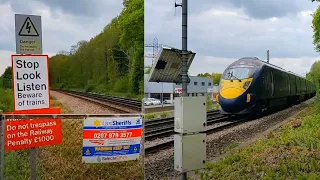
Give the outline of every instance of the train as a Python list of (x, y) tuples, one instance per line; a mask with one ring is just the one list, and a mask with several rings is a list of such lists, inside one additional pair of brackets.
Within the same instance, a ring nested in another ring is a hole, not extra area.
[(237, 115), (252, 114), (252, 115), (283, 106), (291, 106), (316, 96), (316, 85), (310, 81), (294, 73), (277, 66), (261, 60), (256, 57), (244, 57), (234, 62), (227, 67), (223, 73), (220, 80), (220, 88), (219, 92), (215, 97), (217, 102), (220, 106), (220, 113), (224, 115)]

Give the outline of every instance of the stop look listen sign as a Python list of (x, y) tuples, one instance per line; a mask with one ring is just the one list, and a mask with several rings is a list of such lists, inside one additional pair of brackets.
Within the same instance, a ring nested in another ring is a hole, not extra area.
[(46, 55), (12, 55), (12, 68), (13, 80), (14, 98), (14, 102), (15, 110), (25, 110), (36, 109), (49, 108), (50, 102), (50, 89), (49, 85), (48, 56)]

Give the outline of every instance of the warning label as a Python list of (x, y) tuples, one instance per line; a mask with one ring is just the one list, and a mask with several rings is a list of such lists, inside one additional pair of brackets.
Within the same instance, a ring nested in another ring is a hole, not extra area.
[(15, 110), (39, 109), (42, 108), (49, 108), (49, 97), (48, 66), (47, 55), (41, 56), (22, 56), (14, 55), (12, 59), (13, 63), (13, 73), (15, 105)]
[[(44, 146), (49, 145), (60, 144), (62, 141), (61, 119), (44, 119), (46, 120), (40, 119), (29, 120), (17, 119), (7, 119), (5, 126), (5, 151), (24, 149), (34, 147)], [(13, 114), (60, 114), (60, 108), (54, 109), (45, 109), (30, 111), (17, 111)]]
[(29, 40), (25, 38), (22, 38), (21, 36), (19, 43), (19, 50), (22, 52), (30, 52), (37, 51), (41, 50), (41, 45), (40, 40), (35, 39)]

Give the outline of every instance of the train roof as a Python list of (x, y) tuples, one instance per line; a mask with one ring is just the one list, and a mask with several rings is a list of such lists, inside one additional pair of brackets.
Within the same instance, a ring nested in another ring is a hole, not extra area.
[(245, 57), (241, 58), (230, 65), (230, 66), (234, 65), (238, 65), (241, 64), (241, 61), (246, 61), (246, 64), (249, 65), (261, 66), (265, 65), (281, 71), (286, 72), (293, 75), (297, 76), (301, 78), (306, 79), (306, 78), (299, 75), (290, 71), (288, 71), (280, 67), (273, 64), (271, 64), (267, 62), (263, 61), (260, 59), (256, 57)]

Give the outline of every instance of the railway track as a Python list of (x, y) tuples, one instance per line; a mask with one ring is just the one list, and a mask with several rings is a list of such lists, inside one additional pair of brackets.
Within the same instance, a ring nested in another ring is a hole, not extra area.
[[(216, 123), (217, 123), (217, 126), (213, 127), (208, 127), (206, 131), (204, 131), (208, 134), (209, 134), (224, 130), (249, 121), (258, 118), (267, 116), (274, 113), (285, 109), (292, 106), (282, 106), (284, 107), (280, 107), (277, 109), (273, 109), (269, 111), (267, 111), (253, 117), (251, 116), (241, 117), (234, 117), (234, 116), (229, 118), (227, 117), (220, 117), (215, 114), (219, 114), (219, 112), (213, 113), (213, 111), (207, 113), (207, 125), (212, 125)], [(150, 154), (169, 147), (173, 146), (174, 142), (175, 141), (171, 138), (170, 140), (154, 145), (145, 148), (145, 152), (146, 154)], [(164, 136), (172, 135), (176, 132), (174, 132), (174, 128), (172, 127), (171, 133), (169, 129), (169, 128), (162, 133), (158, 132), (152, 130), (148, 133), (146, 128), (146, 133), (145, 137), (146, 141)], [(155, 134), (158, 133), (157, 135)]]
[[(208, 117), (207, 121), (207, 125), (211, 125), (217, 123), (226, 122), (222, 124), (212, 128), (208, 128), (205, 132), (208, 134), (218, 132), (228, 128), (230, 128), (239, 124), (247, 121), (251, 119), (247, 118), (237, 118), (239, 119), (224, 117), (212, 117), (209, 119)], [(174, 140), (172, 139), (165, 142), (160, 143), (152, 146), (148, 147), (145, 148), (145, 152), (146, 154), (150, 154), (158, 151), (162, 149), (165, 149), (174, 145)], [(170, 132), (171, 135), (174, 134), (174, 130), (172, 129), (173, 132)], [(147, 141), (147, 134), (145, 137)]]
[[(165, 118), (148, 121), (145, 122), (145, 140), (148, 141), (152, 140), (153, 139), (174, 134), (174, 118), (172, 117), (168, 117), (170, 118)], [(216, 110), (212, 110), (214, 111), (208, 111), (207, 114), (207, 124), (210, 125), (210, 124), (220, 122), (225, 120), (227, 118), (222, 115)]]
[[(113, 110), (114, 111), (121, 113), (130, 113), (130, 111), (122, 109), (121, 107), (124, 107), (130, 109), (134, 111), (141, 112), (141, 101), (112, 96), (104, 95), (93, 93), (75, 91), (67, 90), (55, 89), (52, 89), (52, 90), (65, 94), (75, 97), (85, 100), (86, 100), (99, 105)], [(112, 106), (115, 105), (117, 106)]]

